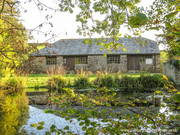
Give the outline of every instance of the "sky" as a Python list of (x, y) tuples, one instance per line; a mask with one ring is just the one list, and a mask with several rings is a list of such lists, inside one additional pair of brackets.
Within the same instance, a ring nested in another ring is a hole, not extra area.
[[(78, 9), (75, 9), (74, 13), (72, 14), (68, 13), (56, 12), (53, 10), (47, 9), (47, 11), (45, 10), (38, 10), (38, 8), (36, 5), (37, 3), (33, 2), (36, 0), (20, 0), (20, 9), (21, 13), (20, 14), (20, 18), (22, 22), (26, 29), (30, 30), (35, 28), (39, 26), (42, 22), (43, 23), (42, 27), (39, 29), (35, 29), (36, 31), (32, 32), (34, 39), (29, 40), (29, 42), (33, 42), (34, 43), (39, 42), (43, 43), (47, 42), (52, 43), (62, 39), (86, 38), (77, 34), (76, 32), (78, 24), (79, 26), (81, 25), (76, 22), (76, 14), (78, 13)], [(54, 9), (58, 9), (58, 4), (54, 2), (56, 1), (54, 0), (40, 0), (44, 3), (50, 7), (53, 7)], [(155, 34), (159, 33), (156, 31), (150, 31), (142, 34), (142, 36), (150, 39), (155, 40)], [(139, 6), (149, 7), (149, 5), (155, 0), (143, 0), (140, 4)], [(127, 32), (127, 28), (122, 28), (121, 31), (126, 32)], [(97, 34), (92, 37), (101, 37), (101, 35), (97, 35)], [(52, 38), (52, 35), (55, 35), (55, 38)], [(47, 21), (47, 14), (49, 15), (48, 18), (49, 18)]]

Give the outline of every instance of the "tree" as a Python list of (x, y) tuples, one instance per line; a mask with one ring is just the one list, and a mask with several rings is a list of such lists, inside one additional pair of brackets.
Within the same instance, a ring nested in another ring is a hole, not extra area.
[[(72, 13), (74, 7), (79, 7), (80, 11), (77, 17), (77, 21), (81, 23), (81, 27), (78, 28), (78, 33), (85, 36), (87, 35), (91, 36), (95, 33), (102, 34), (106, 37), (110, 37), (115, 40), (108, 45), (104, 44), (107, 49), (110, 45), (116, 49), (118, 45), (122, 46), (115, 41), (122, 34), (120, 28), (123, 26), (127, 27), (131, 31), (133, 31), (134, 36), (140, 36), (142, 30), (150, 30), (154, 29), (163, 31), (163, 34), (156, 36), (161, 37), (160, 44), (163, 40), (163, 43), (168, 44), (169, 48), (169, 53), (172, 58), (175, 55), (179, 55), (180, 50), (179, 46), (180, 46), (179, 42), (180, 32), (180, 21), (179, 17), (180, 5), (180, 0), (158, 0), (153, 2), (150, 9), (146, 9), (142, 7), (137, 6), (138, 3), (140, 3), (140, 0), (99, 0), (101, 1), (81, 0), (74, 5), (71, 0), (61, 0), (59, 5), (60, 7), (60, 11), (65, 12), (70, 11), (68, 12)], [(98, 17), (95, 15), (98, 14)]]
[(177, 56), (175, 55), (180, 56), (180, 39), (179, 41), (180, 33), (180, 13), (179, 15), (180, 7), (180, 1), (178, 0), (157, 0), (159, 1), (154, 1), (153, 5), (151, 5), (151, 9), (147, 11), (148, 13), (149, 18), (148, 29), (153, 29), (162, 30), (164, 34), (156, 35), (161, 38), (160, 42), (164, 44), (168, 45), (168, 52), (170, 57)]
[(17, 5), (18, 1), (15, 2), (11, 0), (3, 0), (1, 1), (0, 2), (0, 56), (1, 72), (3, 72), (7, 74), (7, 71), (13, 71), (18, 65), (24, 61), (24, 59), (25, 59), (29, 58), (27, 57), (29, 49), (27, 42), (27, 33), (23, 25), (21, 24), (19, 18), (18, 20), (19, 14), (17, 10)]

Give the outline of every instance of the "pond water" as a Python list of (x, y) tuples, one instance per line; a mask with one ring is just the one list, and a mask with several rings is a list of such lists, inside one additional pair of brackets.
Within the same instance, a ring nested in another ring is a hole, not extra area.
[[(19, 132), (28, 134), (29, 135), (33, 134), (36, 135), (40, 135), (45, 134), (45, 132), (49, 130), (52, 124), (56, 125), (58, 129), (62, 129), (67, 126), (69, 126), (70, 130), (71, 131), (80, 135), (84, 134), (84, 131), (83, 131), (81, 126), (79, 126), (79, 121), (76, 121), (78, 120), (72, 118), (72, 122), (67, 121), (63, 118), (53, 114), (45, 113), (44, 112), (45, 109), (49, 109), (49, 107), (47, 106), (29, 106), (29, 113), (28, 110), (26, 115), (23, 115), (21, 113), (23, 110), (19, 108), (23, 108), (25, 109), (27, 105), (27, 103), (25, 103), (27, 97), (21, 96), (23, 97), (17, 96), (19, 97), (7, 97), (6, 100), (3, 99), (2, 101), (7, 101), (5, 106), (3, 107), (5, 108), (9, 108), (12, 110), (11, 113), (4, 113), (4, 115), (0, 115), (0, 135), (14, 135), (18, 134), (18, 130), (16, 130), (20, 128)], [(163, 113), (167, 110), (166, 116), (172, 115), (176, 115), (178, 113), (176, 112), (170, 112), (168, 111), (168, 107), (165, 106), (160, 108), (159, 107), (155, 108), (155, 111), (162, 113)], [(36, 128), (29, 126), (34, 123), (38, 123), (39, 122), (45, 122), (44, 129), (41, 130), (37, 130)], [(104, 127), (107, 123), (101, 123), (100, 121), (102, 120), (98, 119), (91, 119), (91, 121), (99, 121)], [(122, 107), (119, 107), (117, 111), (122, 113)], [(137, 112), (140, 107), (131, 107), (134, 108)], [(22, 115), (23, 119), (19, 119)], [(116, 118), (113, 119), (116, 120)]]
[[(36, 108), (37, 107), (29, 106), (29, 119), (28, 119), (26, 124), (23, 127), (22, 125), (21, 131), (24, 130), (25, 130), (28, 135), (30, 134), (41, 135), (45, 134), (45, 132), (49, 130), (51, 125), (53, 124), (57, 126), (57, 128), (62, 129), (66, 126), (68, 125), (70, 127), (70, 131), (73, 131), (75, 133), (79, 133), (79, 132), (83, 134), (83, 132), (79, 126), (79, 122), (75, 119), (71, 119), (74, 121), (71, 123), (65, 120), (65, 118), (62, 118), (53, 114), (45, 113), (44, 114), (44, 110)], [(43, 120), (45, 123), (44, 128), (45, 126), (45, 128), (41, 130), (37, 130), (36, 128), (29, 126), (34, 123), (42, 122)]]
[[(46, 131), (50, 130), (50, 126), (53, 124), (57, 126), (58, 129), (62, 129), (67, 126), (69, 126), (71, 131), (77, 134), (81, 134), (80, 135), (84, 134), (84, 132), (79, 125), (79, 121), (76, 121), (78, 120), (72, 118), (72, 122), (66, 121), (65, 118), (62, 118), (56, 115), (47, 113), (44, 113), (44, 109), (46, 109), (46, 107), (45, 106), (33, 107), (35, 106), (29, 106), (29, 119), (28, 119), (26, 124), (22, 126), (21, 131), (24, 130), (25, 130), (28, 135), (31, 134), (40, 135), (45, 134)], [(45, 126), (45, 128), (41, 130), (37, 130), (36, 128), (29, 126), (34, 123), (42, 122), (43, 120), (45, 123), (44, 128)], [(166, 110), (168, 110), (168, 108), (166, 107), (162, 107), (158, 110), (162, 113)], [(172, 115), (176, 115), (177, 112), (171, 112), (167, 113), (167, 116)], [(93, 121), (97, 121), (97, 119), (90, 119)], [(104, 123), (103, 123), (104, 126), (106, 124)], [(42, 108), (40, 109), (39, 109), (40, 107)], [(101, 123), (100, 121), (100, 124), (103, 124)], [(116, 120), (115, 118), (114, 120)]]

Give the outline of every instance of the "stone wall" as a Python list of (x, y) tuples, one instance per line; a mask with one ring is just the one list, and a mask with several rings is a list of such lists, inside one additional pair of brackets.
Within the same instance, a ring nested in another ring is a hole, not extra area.
[(147, 65), (149, 64), (140, 64), (140, 71), (142, 71), (154, 73), (155, 71), (155, 66), (152, 64)]
[[(120, 55), (120, 63), (118, 64), (107, 64), (107, 57), (105, 57), (102, 55), (94, 55), (92, 56), (88, 56), (88, 64), (75, 64), (75, 71), (83, 69), (85, 71), (90, 71), (94, 72), (101, 71), (101, 72), (108, 71), (109, 73), (120, 72), (124, 73), (127, 72), (127, 55)], [(63, 58), (62, 56), (58, 56), (57, 59), (57, 65), (46, 65), (46, 57), (31, 57), (29, 63), (30, 66), (29, 67), (33, 74), (34, 73), (46, 73), (53, 67), (56, 69), (63, 65)], [(149, 65), (145, 64), (140, 64), (140, 71), (145, 71), (155, 73), (155, 72), (160, 73), (161, 71), (160, 59), (160, 55), (155, 55), (153, 56), (154, 64)]]
[(127, 72), (127, 55), (120, 55), (120, 64), (107, 64), (107, 69), (109, 73), (122, 72), (122, 73)]
[(29, 100), (29, 105), (36, 105), (34, 104), (41, 105), (47, 105), (49, 102), (48, 97), (49, 99), (49, 92), (27, 92), (26, 95), (28, 96)]
[(102, 55), (97, 55), (95, 56), (88, 56), (88, 64), (76, 64), (75, 67), (75, 71), (83, 69), (85, 71), (90, 71), (94, 72), (99, 71), (103, 72), (106, 71), (109, 73), (120, 72), (127, 72), (127, 55), (122, 55), (118, 56), (120, 57), (120, 64), (107, 64), (107, 57), (105, 57)]
[(47, 73), (49, 71), (50, 67), (52, 67), (59, 68), (57, 67), (63, 64), (63, 57), (59, 56), (57, 58), (57, 65), (47, 65), (46, 62), (46, 57), (30, 57), (29, 62), (28, 64), (30, 65), (29, 68), (30, 68), (29, 70), (33, 73)]
[(160, 73), (161, 71), (160, 59), (160, 55), (153, 55), (152, 59), (153, 57), (153, 64), (140, 64), (140, 71), (144, 71), (154, 73)]
[(156, 69), (155, 72), (157, 73), (161, 73), (162, 72), (161, 68), (160, 55), (155, 55), (155, 59), (156, 61), (155, 65)]
[(85, 71), (89, 71), (89, 69), (88, 64), (75, 64), (75, 71), (79, 71), (77, 70), (81, 71), (81, 70)]
[(180, 69), (178, 69), (172, 65), (168, 62), (164, 63), (163, 64), (163, 74), (167, 76), (172, 78), (176, 84), (176, 85), (180, 85)]
[(107, 58), (102, 55), (98, 55), (96, 56), (88, 56), (88, 69), (93, 72), (100, 71), (105, 71), (107, 67)]

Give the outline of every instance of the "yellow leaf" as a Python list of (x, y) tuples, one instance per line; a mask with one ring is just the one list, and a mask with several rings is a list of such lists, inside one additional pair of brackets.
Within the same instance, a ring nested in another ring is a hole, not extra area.
[(164, 74), (163, 77), (165, 80), (169, 80), (168, 79)]

